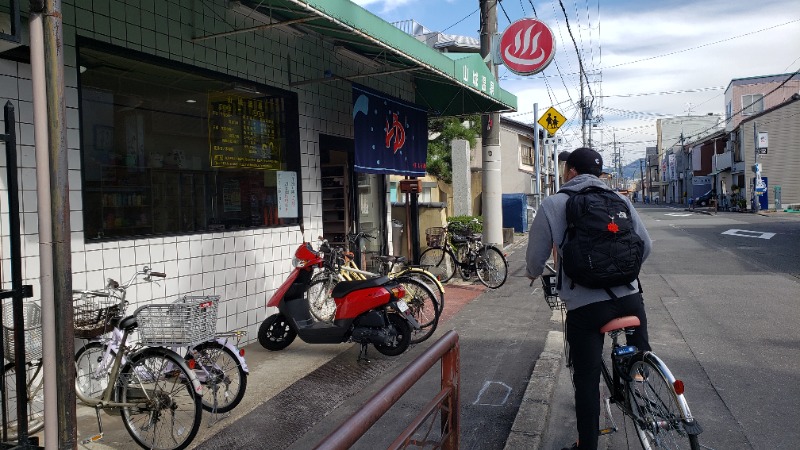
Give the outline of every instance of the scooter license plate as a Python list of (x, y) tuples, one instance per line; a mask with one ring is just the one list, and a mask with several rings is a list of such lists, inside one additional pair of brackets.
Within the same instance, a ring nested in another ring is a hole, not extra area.
[(395, 304), (397, 304), (397, 308), (398, 308), (400, 312), (404, 312), (408, 311), (409, 308), (405, 301), (399, 301)]

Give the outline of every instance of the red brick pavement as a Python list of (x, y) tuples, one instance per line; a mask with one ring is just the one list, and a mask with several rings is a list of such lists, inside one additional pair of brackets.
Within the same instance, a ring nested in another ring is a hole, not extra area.
[(445, 300), (444, 305), (444, 309), (440, 318), (440, 323), (444, 323), (460, 311), (463, 307), (486, 291), (487, 287), (481, 284), (452, 284), (452, 282), (444, 285), (445, 292), (444, 294)]

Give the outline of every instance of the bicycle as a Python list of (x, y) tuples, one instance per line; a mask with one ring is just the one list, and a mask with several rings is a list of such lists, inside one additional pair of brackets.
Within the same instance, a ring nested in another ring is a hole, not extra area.
[(475, 273), (481, 283), (490, 288), (495, 289), (500, 287), (506, 282), (508, 271), (508, 263), (502, 251), (494, 245), (482, 243), (482, 238), (480, 234), (472, 233), (469, 229), (459, 226), (455, 222), (449, 224), (445, 227), (431, 227), (426, 230), (426, 240), (429, 248), (424, 251), (420, 257), (420, 265), (426, 268), (442, 282), (447, 282), (452, 278), (457, 267), (463, 280), (469, 280)]
[[(307, 291), (307, 297), (311, 314), (318, 320), (328, 322), (333, 321), (335, 317), (336, 307), (335, 299), (331, 296), (333, 289), (339, 281), (363, 280), (380, 276), (380, 274), (359, 269), (352, 258), (352, 253), (348, 252), (341, 248), (332, 248), (325, 239), (321, 239), (319, 250), (326, 254), (326, 261), (322, 270), (313, 276)], [(399, 273), (388, 275), (402, 284), (406, 293), (404, 299), (419, 325), (419, 329), (412, 330), (411, 343), (416, 344), (424, 341), (432, 335), (438, 325), (441, 312), (441, 306), (435, 295), (429, 286), (420, 279), (426, 275), (420, 272), (408, 272), (404, 274)], [(440, 294), (443, 299), (443, 287)]]
[(18, 426), (17, 405), (18, 399), (25, 399), (28, 406), (27, 420), (29, 436), (44, 428), (44, 401), (42, 359), (42, 333), (41, 310), (38, 304), (27, 300), (23, 304), (23, 319), (25, 350), (25, 361), (26, 381), (25, 392), (21, 395), (17, 392), (16, 375), (14, 332), (11, 301), (4, 302), (2, 322), (3, 332), (3, 345), (6, 358), (11, 361), (3, 365), (3, 373), (5, 389), (2, 394), (6, 410), (0, 409), (0, 415), (6, 425), (6, 440), (15, 440), (18, 436)]
[[(615, 405), (634, 424), (638, 439), (644, 449), (686, 449), (697, 450), (701, 448), (698, 439), (702, 429), (698, 421), (694, 418), (684, 397), (684, 383), (675, 378), (664, 362), (652, 351), (641, 352), (634, 346), (618, 344), (618, 337), (622, 334), (631, 335), (640, 322), (637, 316), (624, 316), (612, 320), (600, 328), (600, 332), (609, 335), (611, 342), (610, 353), (602, 359), (601, 370), (602, 378), (600, 400), (610, 425), (599, 430), (601, 436), (613, 433), (619, 429), (613, 417), (611, 404)], [(546, 301), (551, 308), (564, 311), (564, 304), (558, 297), (556, 289), (556, 271), (548, 264), (551, 274), (543, 274), (542, 285)], [(565, 351), (570, 369), (568, 345), (565, 338)]]
[[(202, 416), (202, 400), (203, 388), (194, 371), (189, 368), (184, 358), (172, 350), (162, 346), (147, 346), (147, 334), (159, 333), (150, 317), (164, 315), (158, 304), (139, 307), (132, 315), (117, 320), (124, 310), (124, 291), (140, 275), (145, 273), (147, 282), (154, 276), (166, 276), (146, 268), (137, 272), (123, 288), (111, 279), (105, 291), (80, 291), (76, 308), (76, 336), (99, 335), (111, 330), (115, 345), (106, 345), (101, 358), (97, 351), (97, 346), (83, 347), (76, 358), (75, 392), (80, 403), (95, 409), (99, 432), (85, 439), (82, 443), (99, 442), (104, 436), (100, 410), (115, 410), (119, 412), (126, 429), (136, 443), (144, 448), (183, 449), (190, 444), (198, 432)], [(186, 315), (161, 329), (161, 333), (172, 333), (181, 323), (192, 326), (194, 321), (188, 317), (202, 313), (203, 305), (177, 305)], [(141, 337), (138, 344), (128, 345), (128, 338), (137, 328)]]
[[(170, 305), (150, 305), (140, 318), (147, 325), (140, 330), (141, 339), (151, 345), (165, 346), (175, 350), (183, 343), (186, 348), (184, 359), (204, 387), (201, 401), (203, 409), (213, 413), (227, 413), (240, 403), (246, 391), (248, 370), (244, 357), (244, 350), (236, 348), (244, 332), (215, 333), (218, 296), (185, 296)], [(123, 286), (110, 278), (105, 289), (100, 291), (75, 291), (75, 314), (76, 336), (90, 341), (76, 352), (76, 364), (80, 374), (84, 371), (84, 388), (94, 395), (104, 390), (114, 356), (119, 350), (123, 331), (116, 327), (127, 306), (126, 291), (142, 274), (147, 282), (154, 277), (164, 278), (166, 274), (151, 271), (146, 265), (142, 271), (137, 271)], [(174, 315), (183, 313), (188, 307), (190, 312), (185, 328), (176, 327)], [(191, 305), (197, 305), (197, 309), (191, 310)]]

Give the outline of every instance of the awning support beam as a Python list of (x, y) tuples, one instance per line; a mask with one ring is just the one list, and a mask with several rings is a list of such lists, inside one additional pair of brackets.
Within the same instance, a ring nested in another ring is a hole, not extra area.
[(355, 79), (366, 77), (387, 75), (422, 70), (422, 67), (413, 67), (409, 68), (397, 69), (364, 74), (362, 74), (344, 77), (335, 75), (328, 77), (317, 78), (293, 82), (289, 82), (289, 86), (293, 87), (320, 82), (343, 81), (351, 81)]
[(247, 32), (251, 32), (282, 26), (286, 26), (294, 24), (308, 22), (317, 19), (316, 17), (305, 17), (301, 18), (272, 23), (225, 32), (212, 34), (193, 38), (191, 39), (193, 42), (197, 42), (209, 39), (228, 36)]

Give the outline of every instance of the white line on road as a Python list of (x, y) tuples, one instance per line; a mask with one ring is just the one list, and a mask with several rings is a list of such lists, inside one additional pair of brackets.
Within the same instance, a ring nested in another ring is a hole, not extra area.
[(752, 231), (746, 230), (735, 229), (731, 229), (721, 233), (722, 234), (730, 235), (734, 236), (756, 238), (765, 239), (769, 239), (776, 235), (777, 233)]

